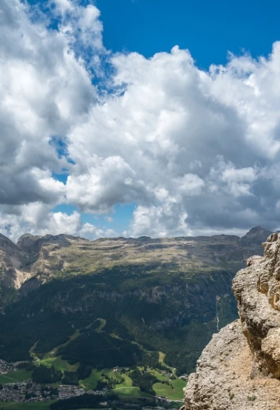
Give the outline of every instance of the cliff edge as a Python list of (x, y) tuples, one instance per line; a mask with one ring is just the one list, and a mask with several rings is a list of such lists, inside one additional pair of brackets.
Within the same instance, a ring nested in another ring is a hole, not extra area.
[(185, 389), (185, 401), (184, 410), (245, 410), (254, 408), (261, 410), (275, 410), (280, 409), (280, 234), (276, 233), (269, 236), (264, 245), (264, 257), (256, 256), (248, 259), (247, 268), (239, 271), (233, 281), (233, 291), (237, 301), (240, 319), (229, 325), (213, 336), (212, 340), (204, 350), (197, 364), (196, 373), (190, 375), (188, 383)]

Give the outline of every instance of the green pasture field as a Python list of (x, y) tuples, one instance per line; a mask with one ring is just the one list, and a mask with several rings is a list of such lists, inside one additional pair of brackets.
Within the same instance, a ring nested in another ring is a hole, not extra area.
[(27, 371), (23, 370), (17, 370), (17, 371), (6, 373), (8, 374), (1, 374), (0, 377), (0, 384), (5, 384), (18, 382), (22, 382), (27, 380), (31, 378), (31, 376), (32, 372)]

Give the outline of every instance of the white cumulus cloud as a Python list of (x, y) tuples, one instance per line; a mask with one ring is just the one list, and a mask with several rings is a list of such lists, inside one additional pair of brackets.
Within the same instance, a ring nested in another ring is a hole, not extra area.
[[(101, 12), (92, 4), (84, 6), (74, 0), (50, 0), (47, 14), (36, 18), (27, 4), (17, 0), (2, 0), (0, 6), (0, 131), (0, 199), (1, 231), (15, 238), (26, 230), (35, 233), (72, 233), (91, 237), (116, 234), (162, 236), (225, 232), (242, 232), (256, 224), (278, 229), (280, 212), (280, 179), (279, 175), (280, 135), (280, 43), (274, 43), (270, 56), (253, 59), (250, 55), (237, 56), (231, 55), (225, 66), (212, 66), (207, 70), (199, 70), (189, 52), (176, 46), (169, 52), (161, 52), (148, 59), (137, 53), (112, 53), (104, 47), (102, 37), (103, 28)], [(124, 233), (105, 230), (81, 221), (81, 213), (105, 214), (107, 219), (115, 204), (136, 204), (132, 220)], [(75, 206), (77, 210), (70, 215), (52, 210), (64, 203)], [(68, 176), (65, 184), (57, 180), (58, 173), (64, 173)], [(109, 67), (110, 76), (104, 66)]]

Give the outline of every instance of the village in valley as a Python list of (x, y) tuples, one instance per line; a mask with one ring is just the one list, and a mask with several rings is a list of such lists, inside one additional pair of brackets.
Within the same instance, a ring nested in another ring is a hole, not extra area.
[[(94, 389), (89, 389), (79, 385), (68, 385), (55, 383), (51, 384), (44, 384), (36, 383), (32, 380), (31, 373), (29, 379), (23, 380), (24, 372), (20, 370), (27, 362), (21, 362), (9, 363), (0, 359), (0, 409), (2, 404), (9, 403), (26, 403), (53, 402), (75, 398), (82, 396), (94, 396), (103, 397), (103, 401), (99, 403), (99, 407), (104, 408), (108, 407), (107, 399), (108, 395), (112, 394), (109, 389), (103, 386), (102, 390)], [(113, 402), (123, 408), (132, 407), (144, 409), (153, 408), (155, 404), (158, 409), (162, 409), (171, 408), (183, 402), (180, 400), (171, 400), (162, 396), (157, 396), (153, 398), (144, 395), (138, 398), (143, 402), (140, 408), (138, 403), (132, 403), (128, 404), (117, 396), (116, 395)], [(124, 370), (116, 367), (111, 370), (110, 374), (120, 377)], [(173, 376), (170, 372), (169, 376)], [(117, 382), (117, 378), (113, 381)]]

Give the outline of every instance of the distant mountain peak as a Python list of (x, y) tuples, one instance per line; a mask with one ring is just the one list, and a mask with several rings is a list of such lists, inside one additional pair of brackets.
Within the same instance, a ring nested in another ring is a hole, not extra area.
[(4, 235), (0, 233), (0, 251), (3, 248), (7, 249), (7, 247), (13, 249), (18, 249), (17, 245), (12, 242), (9, 238)]
[(242, 246), (255, 245), (265, 242), (272, 232), (265, 229), (259, 226), (253, 228), (249, 231), (241, 238), (241, 242)]
[(253, 236), (261, 234), (267, 234), (268, 237), (272, 232), (267, 230), (264, 228), (260, 226), (255, 226), (257, 227), (254, 227), (247, 232), (245, 236)]
[(151, 237), (147, 236), (140, 236), (142, 237), (138, 237), (138, 241), (150, 241), (151, 239)]
[(9, 238), (4, 235), (0, 233), (0, 239), (6, 240), (12, 242)]
[(20, 237), (17, 243), (18, 247), (24, 251), (26, 251), (28, 252), (29, 250), (34, 244), (37, 241), (41, 238), (41, 236), (35, 235), (29, 234), (31, 233), (26, 233)]

